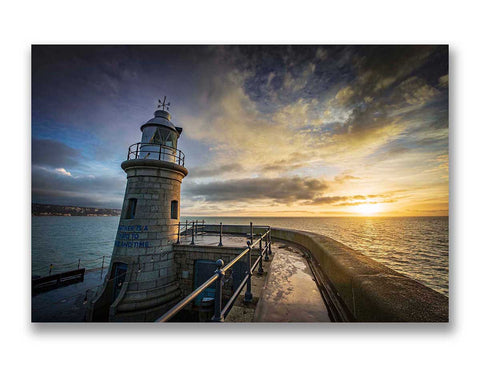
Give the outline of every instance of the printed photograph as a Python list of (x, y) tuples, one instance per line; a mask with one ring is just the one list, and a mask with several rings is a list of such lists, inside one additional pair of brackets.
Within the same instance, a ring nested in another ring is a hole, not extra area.
[(340, 322), (363, 323), (449, 323), (449, 45), (58, 45), (35, 44), (31, 49), (31, 321), (35, 323), (252, 323), (319, 323)]

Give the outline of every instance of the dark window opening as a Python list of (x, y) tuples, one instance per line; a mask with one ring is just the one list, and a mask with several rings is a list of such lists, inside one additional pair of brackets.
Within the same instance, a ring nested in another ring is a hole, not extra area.
[(174, 200), (172, 201), (171, 202), (171, 219), (178, 219), (178, 201)]
[(133, 198), (132, 198), (128, 200), (127, 207), (125, 215), (125, 219), (131, 219), (135, 218), (135, 213), (136, 209), (137, 199)]

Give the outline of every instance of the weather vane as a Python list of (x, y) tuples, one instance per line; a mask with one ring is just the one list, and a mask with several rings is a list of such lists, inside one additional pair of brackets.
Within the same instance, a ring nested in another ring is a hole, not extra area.
[(170, 102), (166, 103), (166, 96), (164, 96), (163, 103), (161, 99), (158, 100), (159, 103), (158, 108), (162, 108), (162, 109), (164, 112), (166, 108), (167, 112), (169, 110)]

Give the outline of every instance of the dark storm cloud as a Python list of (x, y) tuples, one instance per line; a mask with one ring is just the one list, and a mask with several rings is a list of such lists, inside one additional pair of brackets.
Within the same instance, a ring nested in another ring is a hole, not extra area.
[(448, 106), (448, 89), (438, 90), (448, 72), (448, 46), (419, 45), (415, 46), (236, 46), (223, 48), (224, 53), (229, 54), (237, 69), (247, 73), (244, 86), (244, 90), (252, 101), (256, 102), (260, 111), (270, 112), (299, 101), (309, 106), (307, 114), (313, 121), (319, 114), (317, 99), (337, 89), (338, 94), (330, 103), (330, 108), (343, 108), (347, 116), (331, 126), (324, 126), (319, 131), (320, 135), (330, 135), (337, 142), (344, 137), (363, 140), (370, 135), (410, 120), (413, 112), (426, 122), (433, 115), (431, 124), (424, 123), (419, 126), (424, 132), (432, 128), (444, 128), (448, 117), (448, 111), (444, 107), (442, 116), (439, 106)]
[[(432, 63), (432, 55), (444, 52), (448, 49), (444, 46), (420, 46), (374, 46), (358, 47), (352, 59), (358, 71), (358, 81), (362, 88), (361, 93), (357, 97), (362, 98), (367, 93), (375, 93), (380, 90), (385, 89), (412, 75), (412, 73), (423, 74), (429, 73), (432, 69), (436, 71), (435, 73), (441, 75), (445, 74), (445, 64)], [(426, 70), (422, 68), (429, 62), (429, 66)]]
[[(174, 112), (178, 112), (180, 105), (198, 107), (194, 102), (198, 96), (195, 92), (201, 73), (201, 64), (211, 62), (212, 52), (208, 47), (182, 46), (34, 46), (32, 50), (32, 118), (34, 137), (58, 140), (69, 142), (74, 132), (84, 135), (82, 149), (91, 151), (94, 158), (100, 160), (111, 160), (124, 155), (125, 147), (137, 141), (140, 136), (139, 128), (141, 124), (152, 117), (156, 106), (156, 100), (167, 93), (174, 107)], [(44, 130), (47, 124), (53, 125), (55, 129)]]
[(78, 165), (81, 155), (79, 151), (66, 145), (61, 142), (47, 139), (32, 139), (32, 164), (37, 165), (47, 166), (55, 168), (72, 167)]
[(66, 205), (83, 205), (97, 207), (104, 207), (117, 208), (121, 207), (121, 200), (119, 200), (123, 195), (123, 191), (125, 187), (125, 180), (121, 177), (115, 177), (102, 175), (100, 171), (99, 176), (83, 176), (75, 177), (62, 171), (48, 169), (36, 166), (32, 166), (32, 202), (37, 203), (46, 203)]
[[(238, 56), (235, 62), (238, 68), (247, 70), (252, 74), (246, 79), (245, 90), (253, 101), (268, 103), (276, 103), (289, 104), (301, 98), (311, 99), (317, 97), (339, 81), (350, 82), (354, 77), (354, 66), (349, 61), (352, 51), (349, 47), (337, 46), (280, 46), (240, 46), (236, 49)], [(286, 82), (289, 78), (294, 81), (303, 80), (302, 88), (289, 89)], [(311, 76), (304, 79), (307, 70), (311, 71)]]
[(310, 178), (289, 177), (287, 178), (252, 178), (209, 183), (195, 184), (190, 183), (185, 189), (185, 193), (189, 196), (203, 198), (208, 201), (239, 201), (244, 200), (249, 201), (257, 199), (269, 199), (279, 203), (292, 203), (301, 200), (308, 200), (322, 194), (329, 186), (322, 180)]
[[(201, 184), (194, 184), (190, 183), (186, 188), (184, 193), (189, 196), (195, 199), (202, 199), (209, 203), (222, 202), (239, 202), (243, 201), (250, 203), (256, 200), (270, 200), (275, 203), (284, 204), (321, 205), (329, 204), (343, 206), (352, 206), (362, 204), (366, 202), (374, 204), (377, 203), (389, 203), (397, 201), (395, 197), (397, 192), (389, 192), (380, 194), (364, 195), (338, 196), (324, 196), (325, 191), (330, 188), (331, 184), (323, 180), (311, 178), (290, 177), (286, 178), (257, 178), (233, 180)], [(357, 179), (356, 177), (345, 175), (344, 180)]]
[(440, 97), (444, 99), (449, 97), (446, 92), (441, 93), (435, 88), (440, 77), (448, 72), (448, 58), (445, 56), (449, 49), (445, 46), (373, 46), (359, 48), (352, 60), (357, 69), (357, 76), (355, 80), (337, 94), (337, 102), (345, 107), (353, 108), (353, 112), (346, 123), (338, 133), (365, 133), (393, 123), (397, 115), (405, 115), (410, 111), (415, 110), (408, 106), (416, 105), (420, 107), (431, 100)]
[[(263, 178), (262, 175), (284, 175), (293, 169), (306, 175), (311, 163), (331, 159), (327, 164), (343, 165), (329, 172), (342, 172), (349, 158), (367, 156), (370, 144), (378, 143), (376, 159), (367, 159), (373, 164), (381, 161), (382, 155), (397, 156), (410, 151), (447, 150), (448, 133), (434, 131), (448, 128), (448, 46), (270, 46), (37, 46), (32, 50), (32, 177), (34, 197), (49, 202), (72, 199), (72, 203), (88, 202), (110, 201), (109, 192), (115, 192), (117, 202), (121, 202), (125, 180), (119, 166), (128, 146), (141, 138), (138, 127), (152, 116), (155, 99), (166, 94), (172, 99), (174, 119), (178, 117), (184, 130), (180, 147), (185, 153), (189, 176), (204, 181), (217, 176), (237, 177), (235, 173), (261, 176), (256, 178), (209, 183), (184, 182), (185, 194), (214, 201), (269, 199), (278, 203), (335, 204), (358, 200), (341, 192), (324, 197), (328, 184), (321, 180), (297, 178)], [(97, 167), (118, 168), (119, 178), (103, 178)], [(291, 150), (306, 152), (306, 159), (290, 158)], [(353, 170), (351, 176), (367, 179), (364, 174)], [(255, 143), (268, 135), (272, 135), (263, 145)], [(351, 181), (355, 179), (345, 177), (330, 184)], [(54, 171), (62, 167), (67, 171)]]

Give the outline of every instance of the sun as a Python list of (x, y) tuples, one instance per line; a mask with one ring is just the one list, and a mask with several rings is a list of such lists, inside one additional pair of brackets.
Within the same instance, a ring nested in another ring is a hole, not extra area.
[(371, 216), (376, 214), (380, 212), (381, 208), (380, 204), (373, 204), (368, 203), (364, 204), (361, 204), (355, 207), (353, 210), (357, 213), (364, 216)]

